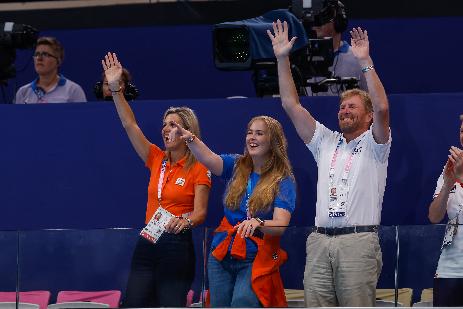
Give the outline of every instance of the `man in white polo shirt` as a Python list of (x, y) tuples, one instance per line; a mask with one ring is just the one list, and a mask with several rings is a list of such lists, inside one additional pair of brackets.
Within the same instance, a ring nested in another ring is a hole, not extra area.
[(353, 307), (366, 306), (375, 306), (376, 288), (382, 265), (382, 258), (377, 231), (380, 223), (382, 203), (386, 181), (388, 160), (391, 143), (388, 100), (382, 84), (374, 68), (369, 52), (369, 42), (367, 32), (359, 28), (352, 29), (351, 34), (352, 51), (361, 66), (367, 83), (368, 93), (357, 89), (344, 92), (341, 96), (338, 118), (341, 133), (330, 130), (315, 120), (308, 110), (301, 106), (291, 73), (289, 55), (296, 38), (288, 39), (288, 24), (278, 21), (273, 25), (274, 34), (268, 31), (278, 63), (280, 93), (283, 107), (295, 126), (298, 134), (312, 153), (318, 166), (317, 202), (314, 232), (307, 239), (307, 255), (304, 279), (305, 300), (307, 307), (320, 307), (343, 306)]

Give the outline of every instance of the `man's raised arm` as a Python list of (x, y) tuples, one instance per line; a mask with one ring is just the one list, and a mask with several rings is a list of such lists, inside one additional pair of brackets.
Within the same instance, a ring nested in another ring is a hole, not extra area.
[(272, 24), (274, 33), (273, 35), (269, 29), (267, 32), (272, 42), (274, 53), (277, 59), (280, 96), (282, 101), (282, 106), (290, 118), (294, 125), (300, 138), (307, 144), (311, 141), (315, 131), (316, 122), (312, 115), (300, 103), (299, 98), (291, 72), (289, 57), (290, 51), (294, 44), (296, 37), (293, 37), (290, 42), (288, 39), (288, 26), (286, 21), (282, 23), (278, 20)]

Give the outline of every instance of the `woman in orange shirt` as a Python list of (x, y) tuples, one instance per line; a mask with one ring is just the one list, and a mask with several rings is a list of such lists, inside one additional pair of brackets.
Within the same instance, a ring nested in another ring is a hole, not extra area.
[[(211, 183), (209, 171), (194, 158), (184, 141), (177, 139), (170, 139), (169, 134), (174, 127), (174, 122), (199, 135), (199, 125), (196, 116), (192, 110), (185, 107), (169, 108), (164, 115), (161, 133), (164, 141), (165, 151), (148, 141), (137, 124), (133, 113), (121, 90), (120, 82), (122, 66), (114, 53), (108, 53), (102, 63), (106, 78), (120, 119), (135, 150), (151, 172), (150, 182), (148, 188), (148, 199), (145, 224), (148, 224), (142, 232), (135, 249), (124, 303), (124, 307), (185, 307), (188, 291), (194, 278), (195, 260), (191, 229), (205, 221), (209, 192)], [(167, 219), (161, 224), (163, 215)]]

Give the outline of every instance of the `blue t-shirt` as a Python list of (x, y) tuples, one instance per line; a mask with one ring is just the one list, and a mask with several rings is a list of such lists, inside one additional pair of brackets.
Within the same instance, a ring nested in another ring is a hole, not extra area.
[[(273, 218), (273, 213), (274, 207), (282, 208), (291, 213), (293, 212), (295, 208), (296, 190), (294, 181), (289, 177), (287, 177), (279, 183), (279, 191), (273, 203), (265, 213), (258, 213), (257, 216), (264, 220), (269, 220)], [(246, 194), (245, 194), (240, 204), (240, 208), (236, 210), (231, 210), (224, 204), (224, 214), (228, 221), (233, 226), (246, 219)], [(236, 162), (240, 155), (236, 154), (227, 154), (225, 155), (220, 155), (223, 161), (223, 171), (221, 177), (223, 180), (227, 182), (227, 190), (230, 180), (231, 180)], [(211, 248), (213, 249), (224, 240), (227, 234), (226, 232), (215, 233), (213, 238)], [(249, 239), (246, 239), (246, 246), (247, 254), (251, 254), (256, 252), (257, 248), (255, 243)], [(253, 191), (260, 178), (259, 174), (252, 172), (250, 178), (251, 192)]]

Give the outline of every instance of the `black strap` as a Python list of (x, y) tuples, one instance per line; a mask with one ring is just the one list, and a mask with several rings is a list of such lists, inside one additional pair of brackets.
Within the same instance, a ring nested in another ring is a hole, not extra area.
[(378, 226), (376, 225), (369, 225), (367, 226), (356, 226), (333, 228), (318, 227), (314, 227), (313, 231), (318, 233), (323, 234), (330, 236), (342, 235), (355, 233), (374, 232), (378, 232)]

